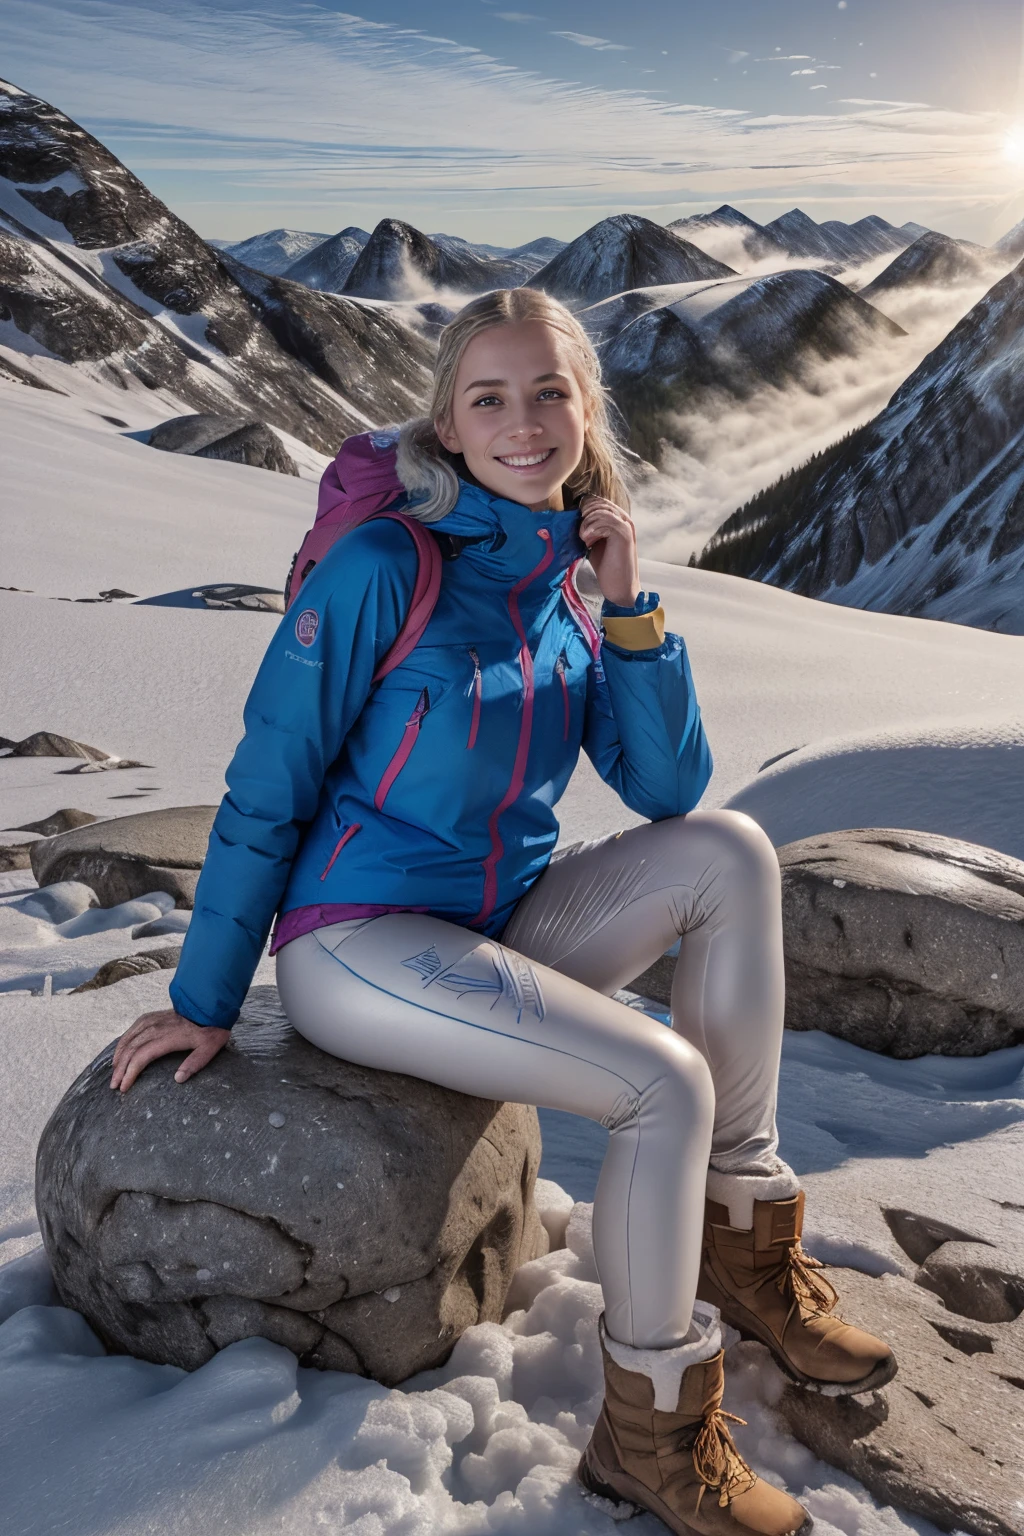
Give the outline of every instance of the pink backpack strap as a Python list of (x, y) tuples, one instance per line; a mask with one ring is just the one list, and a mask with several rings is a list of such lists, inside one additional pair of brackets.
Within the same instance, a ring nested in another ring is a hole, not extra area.
[(418, 568), (412, 596), (406, 618), (394, 643), (380, 663), (373, 677), (375, 684), (386, 676), (406, 658), (420, 641), (435, 608), (441, 586), (442, 558), (438, 544), (423, 523), (399, 511), (382, 511), (374, 516), (390, 518), (401, 523), (409, 532), (416, 547), (418, 558)]
[(576, 560), (569, 569), (562, 582), (562, 591), (566, 604), (581, 630), (589, 645), (594, 659), (599, 655), (602, 641), (600, 632), (595, 625), (587, 608), (575, 585), (574, 576), (580, 561)]

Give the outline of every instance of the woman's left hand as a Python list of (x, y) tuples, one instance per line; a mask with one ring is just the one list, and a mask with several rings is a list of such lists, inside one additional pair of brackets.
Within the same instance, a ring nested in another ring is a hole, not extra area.
[(591, 565), (605, 599), (619, 606), (632, 607), (641, 589), (638, 562), (635, 527), (628, 513), (607, 499), (594, 496), (584, 497), (581, 507), (582, 517), (579, 531), (581, 539), (588, 548)]

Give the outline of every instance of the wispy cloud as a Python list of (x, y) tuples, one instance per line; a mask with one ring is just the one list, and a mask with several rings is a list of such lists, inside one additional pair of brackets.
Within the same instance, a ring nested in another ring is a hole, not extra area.
[(727, 52), (728, 63), (735, 65), (743, 61), (742, 60), (750, 57), (749, 51), (734, 49)]
[(631, 51), (629, 45), (618, 44), (606, 39), (573, 31), (560, 31), (553, 31), (550, 35), (560, 37), (580, 46), (602, 51)]
[(328, 218), (343, 210), (345, 222), (422, 208), (508, 216), (523, 210), (592, 219), (628, 206), (668, 218), (681, 202), (759, 200), (811, 201), (826, 188), (830, 202), (870, 194), (879, 205), (912, 194), (918, 203), (963, 200), (966, 206), (1003, 202), (1011, 192), (1000, 150), (1005, 124), (997, 113), (956, 113), (921, 104), (849, 101), (826, 110), (765, 114), (674, 101), (642, 87), (605, 90), (519, 67), (455, 40), (324, 8), (305, 0), (284, 11), (277, 0), (110, 0), (4, 0), (0, 30), (4, 72), (77, 118), (115, 148), (144, 179), (155, 179), (183, 216), (238, 226), (249, 208), (271, 209), (274, 222)]
[(501, 19), (507, 22), (514, 23), (521, 23), (540, 22), (545, 18), (532, 14), (513, 11), (498, 11), (494, 13)]

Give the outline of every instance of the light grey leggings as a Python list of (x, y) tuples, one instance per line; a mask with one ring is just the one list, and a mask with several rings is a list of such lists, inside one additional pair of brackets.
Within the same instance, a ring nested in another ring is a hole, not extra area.
[[(594, 1244), (610, 1336), (639, 1348), (672, 1347), (687, 1338), (697, 1280), (708, 1159), (723, 1173), (772, 1172), (778, 1167), (775, 1110), (784, 998), (779, 867), (773, 847), (757, 823), (741, 813), (713, 809), (645, 825), (558, 854), (516, 910), (499, 943), (429, 915), (400, 914), (340, 923), (293, 940), (279, 952), (277, 973), (282, 1002), (294, 1027), (316, 1046), (362, 1065), (414, 1075), (468, 1094), (558, 1108), (601, 1122), (611, 1133), (595, 1199)], [(672, 1030), (610, 997), (664, 953), (680, 939), (672, 992)]]

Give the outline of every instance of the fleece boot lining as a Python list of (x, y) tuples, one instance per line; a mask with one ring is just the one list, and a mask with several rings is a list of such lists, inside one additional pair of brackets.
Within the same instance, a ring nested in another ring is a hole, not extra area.
[(728, 1207), (731, 1227), (749, 1231), (753, 1226), (753, 1209), (755, 1200), (770, 1202), (793, 1199), (800, 1193), (800, 1183), (792, 1169), (784, 1164), (778, 1172), (769, 1175), (724, 1173), (709, 1167), (706, 1187), (708, 1198)]
[(607, 1334), (602, 1316), (600, 1324), (601, 1337), (608, 1354), (622, 1369), (647, 1376), (654, 1386), (655, 1397), (654, 1406), (657, 1411), (671, 1413), (676, 1411), (679, 1399), (682, 1376), (687, 1367), (712, 1360), (722, 1348), (718, 1309), (709, 1303), (695, 1301), (691, 1325), (686, 1341), (674, 1348), (656, 1349), (640, 1349), (620, 1343)]

